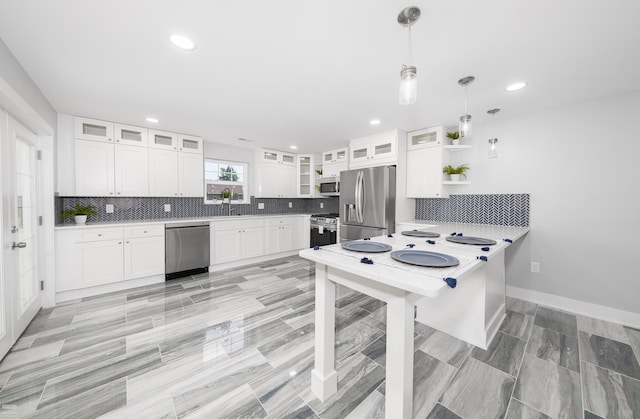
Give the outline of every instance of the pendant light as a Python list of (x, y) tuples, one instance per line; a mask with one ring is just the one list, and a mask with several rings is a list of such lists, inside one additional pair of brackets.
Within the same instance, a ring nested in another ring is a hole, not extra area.
[(472, 83), (476, 78), (472, 76), (468, 76), (458, 80), (458, 84), (465, 88), (465, 95), (464, 114), (460, 117), (459, 122), (459, 138), (470, 138), (472, 130), (472, 119), (471, 115), (469, 115), (467, 107), (467, 86)]
[[(488, 141), (489, 145), (488, 154), (488, 158), (497, 158), (498, 156), (498, 138), (490, 138)], [(499, 107), (494, 109), (488, 110), (487, 113), (491, 115), (493, 122), (493, 119), (494, 115), (500, 111)]]
[(397, 20), (400, 25), (408, 28), (409, 42), (409, 65), (403, 65), (400, 73), (399, 94), (399, 103), (402, 105), (410, 105), (416, 102), (417, 98), (417, 68), (412, 65), (412, 54), (411, 31), (411, 26), (420, 18), (420, 9), (416, 7), (408, 7), (403, 9), (398, 16)]

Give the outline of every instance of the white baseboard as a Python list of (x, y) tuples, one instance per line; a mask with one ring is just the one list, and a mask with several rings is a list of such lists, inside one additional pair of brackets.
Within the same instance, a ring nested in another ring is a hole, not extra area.
[(506, 296), (519, 299), (577, 314), (586, 316), (635, 328), (640, 330), (640, 313), (636, 313), (617, 309), (592, 303), (572, 299), (555, 295), (531, 290), (510, 286), (506, 286)]
[(56, 304), (73, 300), (116, 292), (134, 288), (157, 284), (165, 282), (165, 275), (163, 274), (131, 280), (122, 281), (114, 283), (74, 290), (58, 292), (56, 294)]

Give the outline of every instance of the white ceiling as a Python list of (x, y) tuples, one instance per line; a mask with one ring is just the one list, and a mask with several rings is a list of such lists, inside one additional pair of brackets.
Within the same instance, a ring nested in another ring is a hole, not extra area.
[[(566, 104), (640, 89), (640, 3), (636, 0), (432, 0), (428, 1), (312, 0), (186, 0), (0, 0), (0, 36), (58, 112), (150, 127), (144, 117), (155, 116), (161, 120), (155, 128), (203, 136), (208, 141), (239, 145), (238, 136), (253, 140), (255, 145), (286, 150), (295, 143), (301, 152), (317, 152), (343, 145), (346, 140), (394, 128), (412, 130), (439, 124), (454, 125), (463, 112), (464, 92), (456, 80), (470, 74), (477, 78), (469, 88), (469, 109), (476, 122), (488, 118), (486, 110), (497, 107), (503, 110), (496, 118), (506, 118)], [(419, 79), (418, 103), (410, 106), (398, 105), (398, 81), (401, 65), (408, 62), (408, 32), (395, 21), (400, 10), (412, 4), (421, 8), (422, 18), (412, 27), (414, 59)], [(190, 35), (198, 45), (196, 52), (181, 52), (167, 42), (173, 31)], [(508, 82), (527, 80), (528, 87), (514, 94), (503, 91)], [(367, 122), (375, 117), (383, 122), (374, 128)]]

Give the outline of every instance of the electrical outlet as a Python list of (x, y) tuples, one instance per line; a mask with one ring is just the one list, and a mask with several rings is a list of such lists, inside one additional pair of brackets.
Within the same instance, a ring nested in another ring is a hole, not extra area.
[(106, 213), (110, 213), (108, 214), (114, 213), (114, 205), (112, 204), (106, 204), (106, 208), (105, 209)]
[(167, 212), (171, 212), (171, 204), (164, 204), (164, 211)]
[(288, 207), (291, 208), (292, 208), (292, 202), (288, 202)]
[(320, 209), (323, 209), (324, 207), (324, 203), (322, 202), (320, 202)]
[(534, 273), (540, 273), (540, 263), (538, 262), (533, 262), (532, 260), (531, 265), (531, 272)]
[(258, 209), (260, 210), (264, 210), (264, 203), (260, 202), (262, 203), (258, 203)]

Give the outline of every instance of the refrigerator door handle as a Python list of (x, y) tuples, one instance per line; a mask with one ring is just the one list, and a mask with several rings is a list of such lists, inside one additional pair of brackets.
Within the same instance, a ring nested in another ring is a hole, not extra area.
[(356, 189), (357, 193), (357, 210), (358, 222), (363, 224), (364, 220), (364, 175), (362, 171), (358, 172), (358, 176), (356, 181), (357, 185)]

